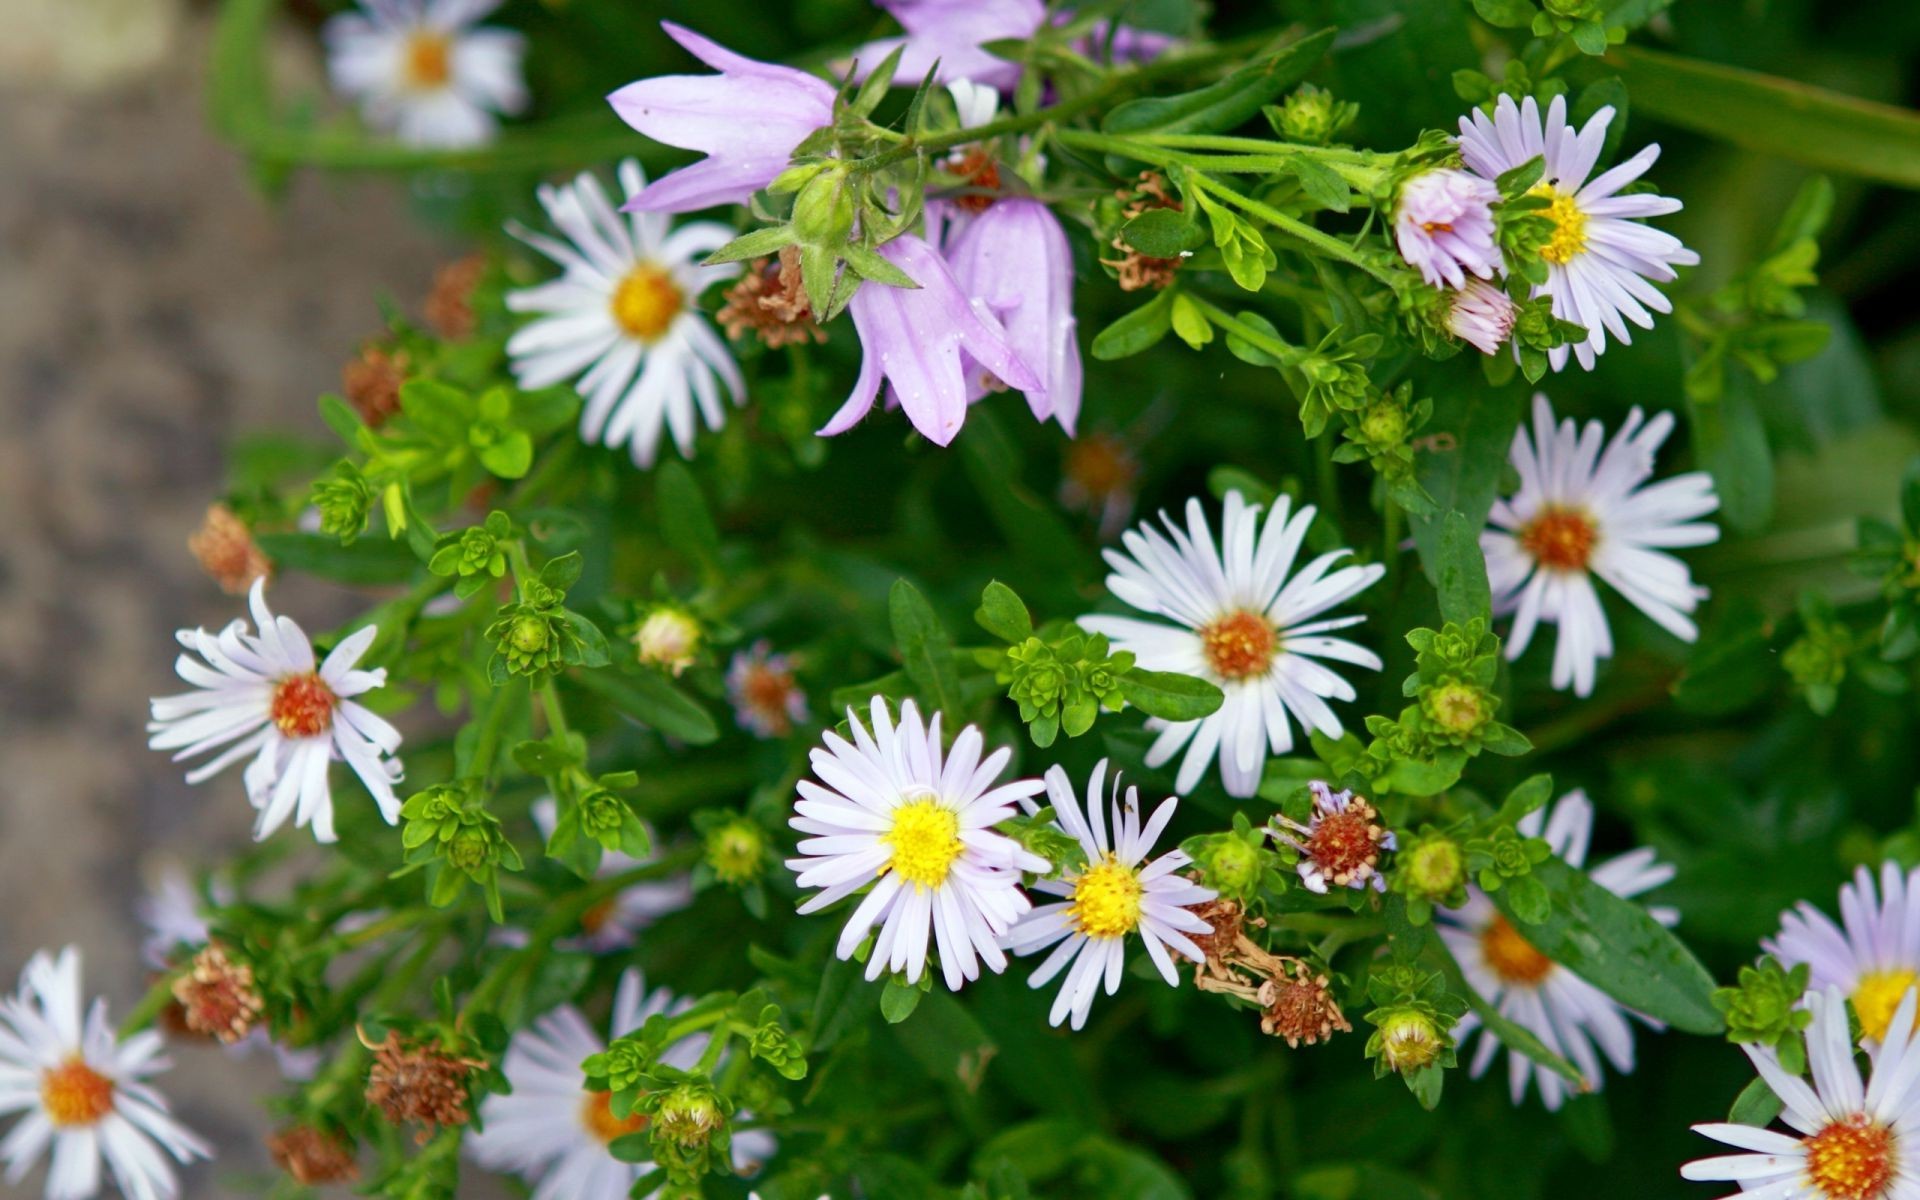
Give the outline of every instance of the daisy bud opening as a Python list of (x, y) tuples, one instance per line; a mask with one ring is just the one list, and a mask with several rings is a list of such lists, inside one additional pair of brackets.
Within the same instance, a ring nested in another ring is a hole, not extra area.
[(475, 253), (445, 264), (436, 271), (431, 289), (423, 307), (424, 315), (429, 326), (444, 339), (459, 341), (471, 337), (477, 324), (472, 302), (474, 291), (486, 270), (486, 258)]
[(1395, 207), (1395, 239), (1402, 256), (1432, 287), (1464, 288), (1469, 275), (1489, 280), (1502, 263), (1496, 243), (1493, 206), (1500, 198), (1499, 187), (1464, 170), (1441, 168), (1426, 171), (1407, 180), (1401, 187)]
[(247, 526), (226, 505), (216, 503), (208, 508), (201, 527), (188, 540), (188, 548), (208, 575), (228, 594), (245, 594), (256, 579), (271, 578), (272, 562), (255, 542)]
[(1318, 145), (1327, 144), (1355, 119), (1359, 109), (1359, 104), (1337, 100), (1331, 93), (1307, 82), (1287, 96), (1274, 120), (1277, 130), (1285, 140)]
[(389, 350), (369, 341), (362, 349), (359, 357), (344, 364), (341, 370), (342, 392), (365, 424), (376, 429), (400, 411), (399, 393), (401, 387), (407, 380), (410, 366), (409, 357), (404, 350)]
[(1450, 680), (1432, 688), (1422, 689), (1420, 699), (1422, 711), (1430, 721), (1451, 738), (1468, 739), (1492, 718), (1491, 698), (1484, 689), (1463, 681)]
[(1415, 1008), (1398, 1008), (1372, 1018), (1378, 1027), (1369, 1040), (1366, 1051), (1388, 1069), (1403, 1074), (1422, 1068), (1436, 1061), (1446, 1044), (1446, 1038), (1431, 1016)]
[(640, 664), (661, 667), (677, 677), (696, 661), (703, 633), (698, 622), (684, 610), (668, 606), (659, 606), (648, 613), (633, 636)]
[(763, 828), (744, 817), (735, 816), (707, 830), (704, 840), (703, 860), (716, 879), (731, 886), (739, 886), (758, 880), (769, 860), (769, 840)]
[(737, 341), (751, 333), (770, 349), (792, 344), (825, 342), (826, 335), (815, 321), (802, 283), (799, 247), (791, 245), (782, 248), (776, 260), (756, 259), (738, 282), (725, 293), (725, 302), (715, 316), (730, 338)]
[(768, 739), (788, 736), (795, 726), (811, 718), (805, 695), (795, 680), (795, 662), (791, 655), (773, 653), (769, 642), (763, 638), (744, 651), (734, 654), (725, 682), (740, 726), (757, 737)]
[(1311, 1045), (1327, 1039), (1335, 1032), (1349, 1032), (1351, 1027), (1329, 989), (1329, 977), (1314, 972), (1303, 963), (1295, 962), (1292, 977), (1277, 977), (1261, 988), (1261, 997), (1266, 1006), (1261, 1018), (1262, 1032), (1285, 1039), (1290, 1047), (1296, 1048), (1303, 1043)]
[(1197, 860), (1203, 880), (1207, 885), (1226, 895), (1244, 895), (1257, 885), (1264, 866), (1260, 847), (1241, 837), (1229, 835), (1208, 839)]
[(232, 960), (221, 945), (214, 943), (203, 947), (195, 956), (187, 973), (177, 978), (172, 985), (173, 996), (179, 1004), (183, 1022), (189, 1030), (232, 1044), (244, 1039), (264, 1015), (264, 998), (256, 985), (252, 966)]
[(306, 1186), (356, 1182), (360, 1175), (352, 1143), (340, 1136), (309, 1126), (293, 1126), (272, 1135), (267, 1142), (267, 1148), (275, 1163), (297, 1183)]
[(486, 1067), (484, 1061), (454, 1056), (437, 1045), (404, 1041), (392, 1030), (379, 1044), (366, 1043), (374, 1053), (364, 1098), (393, 1124), (417, 1123), (426, 1127), (417, 1138), (423, 1145), (440, 1126), (462, 1126), (469, 1122), (469, 1081), (474, 1070)]
[(1493, 355), (1513, 332), (1518, 310), (1504, 290), (1492, 284), (1478, 280), (1469, 280), (1465, 287), (1451, 293), (1444, 319), (1444, 326), (1450, 334), (1468, 343), (1484, 354)]

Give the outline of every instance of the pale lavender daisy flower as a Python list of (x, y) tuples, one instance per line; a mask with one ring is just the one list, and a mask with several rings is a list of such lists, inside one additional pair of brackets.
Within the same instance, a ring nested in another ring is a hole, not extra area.
[(1489, 280), (1500, 267), (1492, 205), (1501, 198), (1495, 184), (1462, 170), (1439, 168), (1418, 174), (1401, 185), (1395, 212), (1395, 238), (1402, 257), (1432, 286), (1460, 289), (1470, 275)]
[(795, 680), (795, 663), (790, 655), (772, 653), (770, 642), (762, 639), (733, 656), (726, 677), (726, 687), (741, 727), (763, 739), (786, 737), (796, 725), (808, 721), (810, 714), (804, 693)]
[(1839, 890), (1840, 925), (1805, 901), (1781, 916), (1781, 931), (1761, 945), (1787, 968), (1809, 964), (1811, 990), (1837, 988), (1852, 1002), (1866, 1039), (1877, 1042), (1884, 1039), (1897, 1005), (1920, 981), (1920, 870), (1905, 872), (1893, 860), (1881, 863), (1879, 888), (1867, 866), (1857, 868), (1854, 879)]
[(1615, 109), (1604, 106), (1577, 132), (1566, 123), (1566, 97), (1553, 97), (1543, 123), (1537, 102), (1529, 96), (1519, 105), (1503, 94), (1492, 118), (1477, 110), (1460, 120), (1459, 146), (1467, 167), (1488, 181), (1537, 157), (1544, 157), (1544, 176), (1533, 192), (1548, 199), (1554, 234), (1540, 253), (1548, 268), (1548, 281), (1533, 293), (1551, 296), (1553, 315), (1587, 329), (1585, 341), (1548, 351), (1554, 370), (1562, 369), (1571, 350), (1583, 368), (1592, 369), (1610, 334), (1624, 345), (1631, 340), (1622, 317), (1646, 330), (1653, 326), (1651, 312), (1670, 313), (1671, 301), (1650, 282), (1674, 281), (1677, 266), (1698, 264), (1699, 257), (1672, 235), (1643, 224), (1641, 220), (1680, 211), (1680, 200), (1647, 193), (1619, 194), (1654, 164), (1660, 148), (1652, 144), (1625, 162), (1593, 177)]
[[(1550, 1050), (1573, 1063), (1593, 1091), (1602, 1087), (1601, 1054), (1621, 1073), (1630, 1073), (1634, 1065), (1633, 1033), (1627, 1019), (1631, 1015), (1656, 1030), (1664, 1028), (1657, 1020), (1627, 1009), (1585, 980), (1537, 950), (1477, 887), (1470, 887), (1464, 907), (1437, 911), (1435, 927), (1472, 987), (1510, 1020), (1535, 1034)], [(1575, 789), (1548, 809), (1537, 810), (1517, 823), (1522, 836), (1544, 838), (1553, 852), (1571, 867), (1583, 868), (1589, 847), (1594, 809), (1584, 792)], [(1657, 861), (1651, 848), (1641, 847), (1610, 859), (1586, 872), (1593, 882), (1621, 897), (1633, 897), (1671, 880), (1675, 868)], [(1531, 1080), (1547, 1109), (1557, 1110), (1571, 1092), (1567, 1080), (1515, 1049), (1509, 1049), (1509, 1083), (1513, 1104), (1522, 1103)], [(1482, 1036), (1469, 1065), (1473, 1078), (1485, 1074), (1502, 1042), (1471, 1012), (1454, 1029), (1462, 1047), (1476, 1032)], [(1680, 915), (1671, 908), (1653, 907), (1648, 914), (1664, 925), (1676, 924)]]
[[(1041, 391), (1026, 393), (1029, 405), (1038, 420), (1056, 419), (1071, 437), (1081, 403), (1083, 371), (1073, 310), (1074, 265), (1065, 232), (1047, 204), (1025, 197), (1001, 197), (972, 219), (947, 251), (956, 282), (975, 301), (983, 304), (1002, 322), (1014, 354), (1041, 378)], [(985, 380), (970, 380), (970, 394), (976, 398), (990, 390)]]
[(948, 445), (964, 423), (972, 387), (987, 377), (1028, 394), (1045, 393), (1044, 381), (1014, 350), (1007, 333), (984, 304), (975, 304), (957, 282), (947, 261), (928, 242), (907, 234), (883, 245), (878, 252), (920, 284), (911, 290), (867, 282), (855, 292), (849, 306), (862, 346), (862, 365), (850, 397), (819, 432), (827, 437), (848, 431), (868, 413), (879, 396), (882, 381), (890, 384), (889, 401), (899, 403), (919, 433), (940, 446)]
[[(1047, 797), (1055, 813), (1054, 826), (1080, 842), (1087, 864), (1058, 880), (1041, 879), (1032, 884), (1035, 891), (1065, 899), (1033, 908), (1002, 940), (1007, 949), (1024, 956), (1055, 947), (1029, 979), (1030, 987), (1043, 987), (1064, 969), (1068, 970), (1048, 1017), (1055, 1027), (1068, 1020), (1075, 1031), (1083, 1028), (1098, 990), (1116, 993), (1124, 970), (1127, 936), (1136, 933), (1165, 982), (1177, 988), (1179, 979), (1172, 953), (1201, 964), (1206, 957), (1189, 935), (1210, 935), (1213, 927), (1188, 908), (1214, 899), (1216, 893), (1176, 873), (1192, 860), (1177, 848), (1149, 860), (1148, 856), (1177, 809), (1178, 797), (1168, 797), (1142, 825), (1138, 788), (1128, 786), (1122, 799), (1118, 772), (1113, 777), (1110, 797), (1106, 786), (1109, 761), (1101, 759), (1088, 781), (1084, 814), (1070, 777), (1060, 765), (1051, 766), (1045, 777)], [(1024, 801), (1030, 814), (1040, 810), (1036, 802)]]
[(497, 130), (496, 114), (516, 114), (526, 107), (528, 97), (520, 69), (526, 41), (517, 32), (475, 25), (499, 5), (500, 0), (361, 0), (359, 9), (332, 16), (321, 33), (328, 50), (328, 70), (335, 89), (359, 101), (366, 122), (408, 144), (452, 149), (486, 143)]
[(1669, 549), (1703, 545), (1718, 540), (1718, 528), (1700, 519), (1719, 507), (1710, 475), (1692, 471), (1651, 485), (1655, 453), (1675, 426), (1671, 412), (1648, 418), (1635, 406), (1609, 444), (1598, 420), (1581, 429), (1572, 418), (1557, 422), (1546, 396), (1535, 394), (1532, 438), (1523, 424), (1515, 433), (1510, 457), (1521, 484), (1515, 495), (1497, 500), (1481, 537), (1496, 613), (1516, 615), (1505, 653), (1513, 661), (1524, 652), (1541, 622), (1558, 626), (1551, 685), (1585, 698), (1593, 692), (1598, 661), (1613, 655), (1612, 633), (1593, 580), (1603, 580), (1672, 635), (1691, 643), (1698, 631), (1690, 615), (1708, 595)]
[(1517, 316), (1517, 308), (1503, 289), (1496, 285), (1476, 279), (1468, 279), (1464, 287), (1450, 294), (1446, 326), (1451, 333), (1472, 345), (1483, 354), (1493, 355), (1509, 337)]
[(743, 203), (787, 167), (794, 148), (812, 132), (831, 123), (835, 88), (804, 71), (743, 57), (676, 23), (662, 21), (663, 30), (698, 59), (721, 73), (716, 76), (669, 75), (641, 80), (616, 90), (608, 99), (618, 115), (635, 129), (661, 143), (707, 154), (702, 161), (667, 174), (627, 201), (625, 209), (658, 212), (685, 212), (726, 204)]

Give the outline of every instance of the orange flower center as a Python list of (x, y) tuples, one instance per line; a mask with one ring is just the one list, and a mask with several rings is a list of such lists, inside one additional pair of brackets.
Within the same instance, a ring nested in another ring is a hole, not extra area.
[(1554, 963), (1523, 937), (1504, 916), (1496, 916), (1481, 934), (1481, 949), (1486, 962), (1503, 984), (1531, 988), (1541, 983), (1553, 969)]
[(1829, 1125), (1804, 1141), (1808, 1176), (1827, 1200), (1881, 1200), (1896, 1174), (1893, 1131), (1870, 1120), (1862, 1113)]
[(337, 698), (316, 672), (285, 677), (278, 683), (271, 701), (271, 719), (282, 734), (290, 738), (303, 738), (317, 736), (327, 731), (331, 726)]
[(1598, 536), (1596, 523), (1584, 512), (1550, 505), (1545, 507), (1520, 530), (1519, 539), (1522, 549), (1540, 565), (1557, 571), (1584, 571), (1587, 567)]
[(655, 341), (666, 332), (683, 307), (684, 299), (681, 290), (667, 271), (650, 263), (642, 263), (631, 270), (616, 288), (611, 303), (612, 313), (617, 324), (632, 337), (648, 342)]
[(1066, 455), (1066, 475), (1091, 497), (1101, 498), (1131, 487), (1137, 475), (1137, 465), (1123, 441), (1110, 435), (1095, 434), (1080, 438), (1069, 445)]
[(406, 48), (405, 69), (407, 83), (417, 89), (436, 89), (446, 85), (450, 77), (450, 47), (448, 39), (441, 33), (420, 30), (410, 37)]
[(1272, 623), (1262, 614), (1240, 609), (1201, 628), (1200, 634), (1207, 663), (1220, 678), (1231, 681), (1264, 674), (1272, 663), (1279, 645), (1279, 637)]
[(57, 1127), (91, 1126), (101, 1120), (112, 1110), (114, 1102), (114, 1084), (94, 1070), (81, 1058), (75, 1057), (43, 1074), (41, 1088), (43, 1106), (50, 1121)]
[(747, 671), (741, 685), (743, 699), (748, 706), (778, 726), (785, 726), (789, 720), (786, 708), (788, 698), (794, 688), (791, 673), (764, 667), (755, 667)]
[(648, 1117), (636, 1111), (623, 1119), (615, 1116), (611, 1109), (611, 1092), (601, 1091), (588, 1094), (583, 1101), (580, 1116), (584, 1128), (604, 1145), (620, 1137), (644, 1131), (648, 1124)]
[(1350, 809), (1344, 812), (1329, 812), (1321, 818), (1307, 840), (1308, 854), (1324, 873), (1341, 880), (1357, 877), (1362, 870), (1371, 868), (1378, 862), (1378, 843), (1375, 836), (1377, 828), (1369, 812)]
[(954, 203), (964, 210), (975, 213), (983, 212), (992, 205), (996, 197), (988, 193), (999, 190), (1001, 178), (997, 163), (983, 146), (975, 146), (967, 151), (963, 156), (949, 163), (948, 170), (962, 179), (967, 187), (978, 191), (953, 197)]

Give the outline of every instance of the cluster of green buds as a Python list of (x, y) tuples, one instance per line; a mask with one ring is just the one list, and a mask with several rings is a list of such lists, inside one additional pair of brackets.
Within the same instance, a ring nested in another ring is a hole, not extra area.
[(1268, 105), (1262, 110), (1276, 134), (1283, 140), (1311, 145), (1330, 145), (1357, 118), (1360, 106), (1356, 103), (1340, 100), (1331, 93), (1310, 83), (1303, 83), (1286, 97), (1280, 105)]
[(376, 497), (373, 487), (355, 464), (343, 460), (336, 465), (331, 474), (318, 479), (312, 487), (311, 502), (320, 515), (320, 532), (350, 546), (367, 529)]
[[(1196, 202), (1209, 221), (1214, 244), (1228, 273), (1238, 286), (1249, 291), (1258, 291), (1264, 286), (1267, 276), (1278, 267), (1278, 257), (1260, 226), (1218, 201), (1201, 188), (1189, 188), (1183, 193)], [(1193, 339), (1183, 334), (1183, 339), (1193, 345)]]
[(1405, 636), (1416, 653), (1416, 671), (1403, 682), (1403, 695), (1415, 700), (1394, 719), (1370, 716), (1366, 726), (1374, 738), (1366, 751), (1392, 789), (1417, 794), (1435, 794), (1456, 782), (1467, 761), (1484, 751), (1504, 756), (1522, 755), (1532, 747), (1523, 734), (1495, 719), (1502, 700), (1493, 690), (1498, 675), (1500, 639), (1490, 632), (1486, 619), (1477, 617), (1464, 624), (1449, 621), (1441, 629), (1415, 628)]
[(1113, 653), (1105, 636), (1086, 633), (1071, 624), (1049, 630), (1050, 640), (1036, 635), (1006, 649), (995, 675), (1016, 704), (1036, 746), (1050, 746), (1062, 730), (1071, 738), (1087, 733), (1101, 710), (1118, 711), (1125, 702), (1119, 680), (1133, 665), (1133, 656), (1126, 652)]
[(1264, 828), (1254, 826), (1245, 813), (1235, 810), (1230, 830), (1194, 836), (1181, 843), (1181, 849), (1189, 855), (1200, 873), (1202, 882), (1227, 899), (1248, 903), (1263, 890), (1275, 894), (1288, 890), (1289, 880)]
[(1718, 401), (1726, 390), (1729, 364), (1737, 364), (1762, 384), (1771, 383), (1784, 365), (1809, 359), (1825, 348), (1831, 332), (1828, 322), (1807, 318), (1804, 291), (1817, 283), (1818, 235), (1828, 221), (1834, 202), (1834, 190), (1828, 178), (1817, 176), (1807, 180), (1783, 214), (1764, 257), (1715, 290), (1704, 301), (1681, 302), (1676, 312), (1688, 337), (1689, 362), (1683, 381), (1687, 397), (1697, 403)]
[(731, 1019), (744, 1037), (751, 1058), (768, 1063), (782, 1078), (797, 1082), (808, 1074), (805, 1038), (787, 1029), (780, 1006), (767, 1002), (764, 991), (755, 990), (744, 995), (735, 1005)]
[(1417, 926), (1427, 924), (1436, 906), (1453, 908), (1466, 904), (1467, 853), (1461, 841), (1463, 826), (1449, 828), (1423, 827), (1411, 835), (1402, 835), (1400, 847), (1395, 856), (1394, 868), (1388, 876), (1390, 890), (1404, 898), (1409, 921)]
[(1533, 868), (1551, 856), (1550, 848), (1542, 838), (1523, 836), (1513, 826), (1502, 824), (1465, 843), (1468, 870), (1473, 874), (1482, 890), (1491, 893), (1510, 887), (1508, 902), (1516, 916), (1531, 924), (1544, 920), (1549, 913), (1550, 901), (1543, 885), (1532, 877)]
[(1764, 957), (1755, 965), (1740, 967), (1736, 985), (1715, 989), (1710, 998), (1726, 1022), (1728, 1038), (1731, 1042), (1773, 1047), (1784, 1069), (1795, 1076), (1806, 1069), (1802, 1033), (1811, 1022), (1811, 1012), (1799, 1004), (1810, 982), (1810, 964), (1801, 963), (1788, 970), (1772, 957)]
[(1404, 382), (1390, 392), (1376, 393), (1363, 409), (1344, 411), (1343, 443), (1333, 451), (1334, 462), (1367, 462), (1386, 485), (1389, 498), (1412, 515), (1425, 516), (1437, 511), (1434, 502), (1415, 476), (1413, 438), (1428, 423), (1433, 409), (1431, 398), (1413, 399), (1411, 382)]
[(1383, 340), (1376, 334), (1365, 334), (1343, 341), (1337, 329), (1330, 332), (1311, 350), (1300, 350), (1287, 365), (1297, 371), (1301, 383), (1300, 412), (1306, 436), (1316, 438), (1324, 432), (1332, 416), (1337, 413), (1364, 413), (1377, 393), (1363, 363), (1379, 356)]
[(483, 779), (469, 778), (428, 788), (411, 796), (401, 807), (402, 841), (405, 851), (403, 873), (425, 869), (429, 900), (436, 908), (451, 905), (470, 882), (481, 887), (494, 923), (505, 923), (497, 875), (501, 870), (516, 872), (522, 870), (522, 858), (502, 829), (500, 820), (487, 809), (488, 794)]
[(579, 579), (583, 562), (576, 551), (548, 561), (536, 578), (520, 580), (520, 600), (501, 607), (483, 634), (496, 648), (489, 664), (489, 678), (497, 687), (513, 676), (545, 677), (570, 666), (602, 667), (610, 661), (606, 637), (589, 618), (563, 605), (567, 590)]
[(512, 524), (506, 513), (496, 510), (489, 513), (483, 524), (443, 535), (437, 540), (435, 551), (427, 566), (434, 575), (457, 578), (453, 591), (461, 599), (467, 599), (483, 589), (489, 581), (501, 579), (509, 569), (505, 543), (512, 537)]
[(1564, 34), (1581, 53), (1597, 56), (1606, 53), (1610, 35), (1605, 21), (1608, 6), (1601, 0), (1539, 0), (1538, 5), (1532, 0), (1473, 0), (1474, 11), (1489, 24), (1504, 28), (1527, 28), (1536, 37), (1551, 41)]
[(1439, 1095), (1439, 1073), (1456, 1065), (1455, 1043), (1450, 1033), (1469, 1006), (1447, 990), (1445, 976), (1410, 965), (1400, 965), (1373, 972), (1367, 982), (1369, 1000), (1376, 1006), (1364, 1018), (1374, 1027), (1364, 1051), (1373, 1062), (1376, 1079), (1390, 1073), (1400, 1074), (1416, 1097), (1429, 1108)]

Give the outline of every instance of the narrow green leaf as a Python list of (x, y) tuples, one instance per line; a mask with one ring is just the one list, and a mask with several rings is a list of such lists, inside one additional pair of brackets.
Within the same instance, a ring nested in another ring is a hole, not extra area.
[(975, 614), (976, 623), (983, 629), (1004, 641), (1011, 643), (1024, 642), (1033, 632), (1031, 617), (1024, 603), (1010, 587), (995, 580), (990, 582), (983, 591), (981, 605)]
[(1752, 378), (1742, 369), (1726, 371), (1723, 388), (1717, 400), (1702, 401), (1689, 397), (1687, 405), (1695, 453), (1702, 466), (1712, 475), (1722, 518), (1737, 531), (1752, 532), (1764, 527), (1771, 518), (1774, 504), (1774, 460), (1755, 397)]
[[(1520, 932), (1544, 954), (1578, 974), (1623, 1005), (1690, 1033), (1712, 1035), (1723, 1031), (1724, 1023), (1709, 999), (1715, 982), (1687, 947), (1638, 904), (1615, 895), (1563, 861), (1552, 857), (1534, 867), (1531, 875), (1548, 890), (1552, 910), (1544, 922), (1522, 925)], [(1495, 904), (1512, 917), (1505, 889), (1492, 895)]]
[(1783, 1103), (1772, 1091), (1763, 1078), (1756, 1077), (1738, 1095), (1732, 1105), (1727, 1120), (1732, 1123), (1764, 1128), (1770, 1124), (1783, 1108)]
[(961, 716), (958, 681), (954, 669), (951, 638), (923, 595), (906, 579), (896, 579), (889, 596), (889, 612), (893, 635), (903, 659), (903, 666), (924, 701), (947, 715), (950, 723)]
[(413, 577), (418, 561), (410, 548), (402, 542), (362, 538), (349, 547), (328, 536), (297, 532), (257, 533), (254, 540), (277, 568), (309, 574), (335, 582), (353, 584), (385, 584), (403, 582)]
[(703, 567), (713, 567), (719, 545), (718, 529), (699, 485), (688, 468), (679, 461), (670, 459), (661, 464), (656, 473), (656, 499), (658, 504), (661, 535), (672, 548)]
[(1128, 357), (1150, 348), (1161, 340), (1171, 329), (1173, 291), (1162, 291), (1145, 304), (1117, 319), (1094, 337), (1090, 350), (1093, 357), (1105, 361)]
[(1332, 44), (1337, 30), (1328, 28), (1294, 42), (1238, 70), (1212, 85), (1179, 95), (1138, 99), (1118, 105), (1103, 119), (1102, 130), (1108, 133), (1216, 133), (1233, 129), (1256, 115), (1261, 108), (1301, 81)]
[(712, 266), (761, 257), (769, 257), (799, 239), (791, 225), (777, 225), (754, 230), (734, 239), (711, 254), (704, 260), (703, 265)]
[(884, 984), (880, 999), (880, 1006), (883, 1017), (890, 1024), (898, 1024), (908, 1019), (919, 1005), (925, 993), (917, 986), (905, 983), (895, 976), (889, 976)]
[(1204, 233), (1186, 212), (1170, 208), (1151, 208), (1133, 217), (1122, 227), (1121, 235), (1131, 248), (1144, 256), (1166, 259), (1197, 249), (1206, 242)]
[(719, 731), (712, 717), (705, 709), (657, 672), (643, 672), (628, 676), (604, 670), (576, 675), (572, 681), (600, 696), (625, 715), (663, 734), (694, 745), (706, 745), (718, 739)]
[(1119, 682), (1123, 696), (1130, 704), (1151, 716), (1173, 721), (1198, 720), (1215, 712), (1224, 700), (1222, 690), (1207, 680), (1178, 673), (1150, 671), (1136, 667), (1122, 675)]

